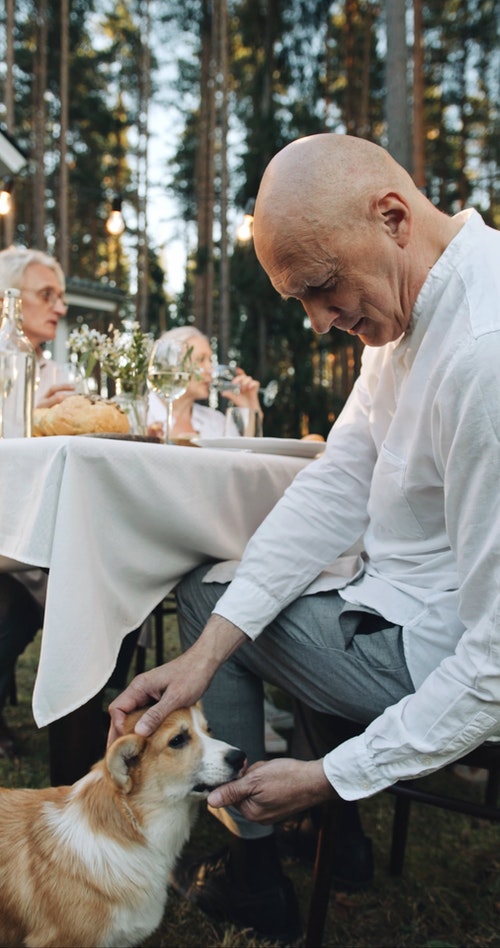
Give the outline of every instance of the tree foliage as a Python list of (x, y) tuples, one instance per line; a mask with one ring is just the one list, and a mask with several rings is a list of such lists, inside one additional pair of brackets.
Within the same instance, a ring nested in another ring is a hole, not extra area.
[[(152, 238), (146, 254), (149, 279), (149, 323), (156, 332), (175, 321), (200, 320), (203, 292), (209, 292), (215, 333), (222, 329), (223, 293), (220, 277), (225, 271), (223, 207), (229, 203), (231, 235), (238, 216), (255, 196), (268, 159), (292, 139), (326, 130), (359, 135), (387, 146), (390, 117), (387, 113), (386, 34), (387, 3), (377, 0), (172, 0), (167, 4), (158, 0), (69, 0), (69, 127), (68, 131), (70, 275), (115, 281), (133, 293), (134, 225), (112, 249), (104, 226), (112, 195), (122, 193), (139, 216), (139, 131), (147, 104), (140, 64), (149, 63), (152, 100), (164, 107), (166, 136), (175, 110), (178, 133), (163, 180), (190, 241), (184, 288), (173, 308), (164, 291), (161, 268)], [(423, 94), (414, 103), (408, 91), (408, 114), (415, 110), (426, 192), (448, 214), (468, 205), (476, 206), (490, 223), (499, 226), (498, 175), (500, 141), (498, 103), (499, 74), (498, 9), (495, 0), (417, 0), (422, 12)], [(319, 339), (311, 330), (298, 303), (281, 301), (256, 261), (251, 242), (242, 246), (230, 237), (230, 353), (264, 383), (277, 376), (281, 390), (275, 406), (266, 412), (267, 433), (297, 435), (308, 427), (325, 433), (343, 402), (358, 369), (360, 353), (355, 341), (338, 332)], [(50, 251), (57, 245), (59, 179), (61, 4), (52, 0), (17, 0), (14, 42), (15, 127), (10, 130), (31, 158), (29, 173), (16, 183), (17, 223), (15, 239), (30, 245), (42, 226), (42, 240)], [(218, 77), (213, 22), (227, 8), (227, 75)], [(398, 52), (408, 60), (408, 90), (412, 90), (412, 3), (407, 0), (407, 46)], [(229, 121), (227, 143), (222, 136), (220, 89), (225, 88)], [(145, 50), (144, 13), (152, 20), (152, 49)], [(209, 253), (212, 283), (198, 282)], [(34, 175), (33, 157), (42, 154), (44, 175)], [(221, 148), (228, 157), (229, 185), (224, 179)], [(213, 147), (213, 163), (208, 166), (203, 157)], [(202, 207), (208, 199), (212, 206), (208, 218)], [(213, 109), (213, 121), (207, 122), (207, 107)]]

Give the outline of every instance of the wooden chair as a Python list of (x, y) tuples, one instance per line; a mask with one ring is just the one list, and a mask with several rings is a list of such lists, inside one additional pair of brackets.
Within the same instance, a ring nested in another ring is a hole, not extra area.
[[(155, 663), (157, 666), (164, 663), (163, 630), (163, 623), (165, 615), (176, 614), (177, 608), (174, 593), (170, 593), (159, 603), (152, 612), (151, 616), (153, 623), (155, 655)], [(145, 669), (146, 652), (147, 646), (141, 643), (137, 645), (136, 656), (136, 674), (142, 673)]]
[[(500, 742), (487, 741), (455, 763), (463, 765), (484, 768), (488, 774), (482, 802), (475, 803), (463, 798), (438, 792), (427, 788), (427, 778), (397, 783), (384, 791), (396, 797), (395, 801), (389, 866), (391, 874), (398, 875), (402, 874), (409, 825), (410, 811), (412, 803), (424, 804), (495, 822), (500, 822), (500, 808), (498, 801), (500, 778)], [(321, 948), (323, 934), (331, 887), (332, 867), (332, 856), (336, 830), (341, 811), (341, 801), (332, 801), (324, 805), (318, 840), (314, 870), (313, 887), (308, 914), (305, 948)]]
[(17, 685), (15, 669), (14, 670), (11, 677), (9, 696), (9, 701), (11, 706), (17, 706), (18, 701), (17, 698)]

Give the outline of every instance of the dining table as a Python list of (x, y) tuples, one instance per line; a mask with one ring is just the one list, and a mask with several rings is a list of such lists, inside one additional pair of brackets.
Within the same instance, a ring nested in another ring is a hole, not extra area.
[(0, 569), (10, 571), (38, 567), (47, 571), (47, 592), (39, 659), (32, 699), (34, 720), (39, 727), (48, 726), (52, 783), (74, 782), (102, 752), (99, 740), (102, 692), (114, 668), (123, 637), (139, 627), (188, 572), (203, 562), (238, 561), (250, 537), (301, 469), (313, 460), (313, 453), (281, 451), (279, 438), (276, 450), (266, 449), (267, 438), (255, 440), (256, 449), (249, 448), (248, 439), (222, 446), (162, 444), (133, 438), (70, 435), (0, 440)]

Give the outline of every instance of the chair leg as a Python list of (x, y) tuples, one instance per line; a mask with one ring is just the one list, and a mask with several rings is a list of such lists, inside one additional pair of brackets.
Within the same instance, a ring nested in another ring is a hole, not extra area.
[(390, 860), (390, 872), (394, 875), (401, 875), (403, 870), (406, 845), (408, 832), (411, 801), (407, 798), (396, 796), (392, 830), (392, 836)]
[(11, 677), (9, 692), (9, 699), (11, 706), (17, 706), (18, 702), (17, 697), (17, 685), (16, 681), (15, 670), (14, 670)]
[(164, 618), (163, 603), (160, 603), (154, 610), (155, 643), (155, 651), (156, 665), (158, 666), (164, 664), (163, 633), (163, 622)]
[(500, 790), (500, 771), (496, 768), (489, 769), (485, 791), (484, 802), (489, 806), (496, 806), (498, 797)]
[(137, 645), (136, 650), (135, 671), (136, 675), (143, 673), (145, 671), (146, 657), (146, 647), (142, 645)]
[(309, 908), (306, 935), (305, 948), (321, 948), (322, 941), (330, 893), (333, 863), (333, 853), (335, 834), (338, 822), (338, 812), (340, 801), (334, 800), (323, 805), (321, 822), (319, 832), (313, 878), (313, 886)]

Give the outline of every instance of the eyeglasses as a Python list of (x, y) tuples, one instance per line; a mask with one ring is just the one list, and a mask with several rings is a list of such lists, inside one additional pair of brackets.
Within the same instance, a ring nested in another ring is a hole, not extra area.
[(29, 287), (21, 290), (22, 294), (28, 292), (33, 294), (42, 302), (46, 305), (52, 308), (58, 303), (62, 304), (62, 305), (66, 310), (68, 306), (66, 298), (62, 292), (58, 292), (54, 289), (50, 287), (46, 287), (37, 290)]

